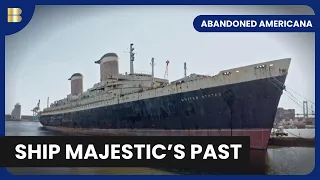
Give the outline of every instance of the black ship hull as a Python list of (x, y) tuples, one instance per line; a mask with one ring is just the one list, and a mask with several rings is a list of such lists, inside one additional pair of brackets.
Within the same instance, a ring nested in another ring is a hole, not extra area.
[(251, 136), (251, 148), (258, 149), (266, 149), (270, 135), (279, 101), (284, 87), (279, 84), (284, 84), (287, 75), (281, 75), (281, 76), (209, 88), (199, 90), (140, 100), (79, 111), (52, 115), (40, 115), (39, 119), (42, 125), (50, 129), (92, 135), (128, 135), (145, 136), (149, 135), (154, 136), (223, 136)]

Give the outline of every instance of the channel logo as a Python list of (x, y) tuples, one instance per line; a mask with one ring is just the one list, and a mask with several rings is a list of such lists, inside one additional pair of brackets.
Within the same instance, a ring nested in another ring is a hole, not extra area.
[(22, 10), (19, 8), (9, 8), (7, 9), (8, 13), (8, 17), (7, 22), (10, 23), (18, 23), (22, 21), (22, 16), (21, 18)]

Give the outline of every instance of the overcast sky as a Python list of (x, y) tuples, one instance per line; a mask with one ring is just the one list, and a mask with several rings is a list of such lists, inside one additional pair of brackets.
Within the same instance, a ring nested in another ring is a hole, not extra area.
[[(120, 58), (120, 73), (129, 72), (129, 54), (125, 52), (129, 50), (129, 43), (135, 43), (136, 60), (134, 64), (135, 71), (144, 72), (151, 72), (150, 59), (155, 57), (155, 75), (164, 78), (166, 60), (170, 60), (169, 69), (169, 80), (171, 81), (182, 77), (184, 73), (183, 63), (187, 61), (188, 73), (208, 74), (213, 75), (222, 70), (277, 59), (291, 57), (292, 61), (287, 80), (287, 86), (313, 102), (315, 98), (314, 35), (313, 33), (200, 33), (194, 30), (192, 23), (194, 18), (201, 14), (313, 14), (312, 10), (307, 7), (298, 8), (294, 7), (279, 8), (273, 7), (195, 6), (157, 6), (139, 6), (134, 7), (126, 6), (54, 6), (37, 7), (31, 22), (24, 29), (13, 35), (6, 37), (6, 96), (5, 113), (11, 113), (14, 105), (19, 102), (22, 106), (22, 114), (32, 114), (31, 109), (35, 107), (39, 99), (41, 100), (40, 108), (43, 109), (47, 104), (47, 97), (50, 97), (50, 103), (65, 97), (70, 93), (70, 83), (68, 79), (75, 71), (84, 74), (84, 90), (88, 89), (99, 81), (99, 65), (93, 63), (106, 53), (115, 52)], [(294, 108), (300, 113), (303, 109), (284, 94), (280, 102), (280, 107), (289, 108)], [(300, 96), (293, 93), (298, 99), (301, 105), (303, 100)]]

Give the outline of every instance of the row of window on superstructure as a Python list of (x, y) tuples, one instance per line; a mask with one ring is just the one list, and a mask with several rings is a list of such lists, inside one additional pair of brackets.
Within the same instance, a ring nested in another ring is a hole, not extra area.
[[(253, 68), (257, 69), (262, 69), (267, 67), (267, 65), (263, 64), (262, 65), (258, 65)], [(224, 75), (231, 75), (231, 72), (229, 71), (221, 73)], [(273, 64), (269, 64), (270, 67), (273, 67)], [(237, 73), (240, 71), (238, 70), (234, 71)]]
[[(208, 94), (204, 95), (197, 97), (199, 96), (186, 97), (181, 99), (182, 102), (187, 101), (193, 100), (197, 100), (201, 98), (203, 99), (207, 98), (211, 98), (221, 96), (221, 93), (215, 93), (213, 94)], [(79, 107), (77, 107), (74, 109), (72, 110), (83, 110), (90, 107), (94, 107), (98, 105), (104, 105), (109, 103), (111, 101), (104, 101), (106, 102), (101, 102), (88, 105)], [(66, 110), (68, 111), (63, 111), (66, 112), (70, 112), (70, 110)]]
[[(181, 101), (184, 102), (182, 101), (198, 100), (199, 98), (206, 99), (204, 98), (209, 98), (221, 96), (221, 93), (216, 93), (212, 94), (208, 94), (197, 97), (199, 96), (197, 96), (182, 98)], [(109, 103), (111, 101), (104, 101), (106, 102), (101, 102), (92, 104), (79, 107), (77, 107), (73, 110), (83, 110), (87, 108), (93, 107), (99, 105), (104, 105)], [(121, 100), (125, 100), (124, 98)], [(70, 111), (65, 111), (68, 112)]]

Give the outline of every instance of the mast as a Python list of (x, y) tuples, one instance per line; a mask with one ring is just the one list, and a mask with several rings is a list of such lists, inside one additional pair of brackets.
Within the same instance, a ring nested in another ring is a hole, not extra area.
[(187, 70), (186, 61), (184, 64), (184, 77), (188, 76), (187, 75)]
[(134, 52), (133, 44), (132, 42), (130, 45), (130, 74), (133, 75), (134, 73), (134, 69), (133, 64), (135, 52), (134, 54), (133, 50)]
[(166, 63), (166, 68), (164, 78), (165, 79), (169, 78), (168, 77), (168, 68), (169, 60), (167, 60)]
[(154, 88), (154, 67), (155, 63), (154, 62), (154, 58), (152, 58), (151, 61), (151, 63), (150, 63), (152, 67), (152, 88)]

